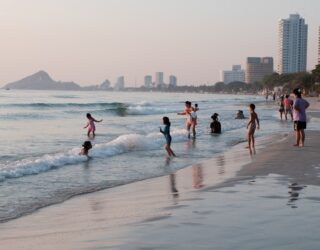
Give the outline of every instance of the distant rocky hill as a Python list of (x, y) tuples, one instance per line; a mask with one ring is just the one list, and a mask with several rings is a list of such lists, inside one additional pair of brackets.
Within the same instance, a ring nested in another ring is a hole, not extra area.
[(3, 88), (10, 89), (16, 89), (35, 90), (81, 90), (82, 88), (77, 84), (73, 82), (61, 82), (55, 81), (51, 78), (47, 72), (43, 71), (40, 71), (30, 76), (28, 76), (18, 81), (6, 84)]

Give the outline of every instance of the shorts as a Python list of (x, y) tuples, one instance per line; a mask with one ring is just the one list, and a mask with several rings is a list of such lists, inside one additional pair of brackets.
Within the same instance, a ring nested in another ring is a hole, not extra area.
[(173, 137), (169, 136), (164, 137), (166, 138), (166, 144), (170, 146), (171, 144), (172, 138)]
[(290, 108), (285, 108), (285, 113), (290, 114), (292, 114), (292, 109)]
[(295, 131), (302, 130), (306, 129), (307, 125), (306, 127), (306, 122), (300, 121), (294, 121), (294, 129)]

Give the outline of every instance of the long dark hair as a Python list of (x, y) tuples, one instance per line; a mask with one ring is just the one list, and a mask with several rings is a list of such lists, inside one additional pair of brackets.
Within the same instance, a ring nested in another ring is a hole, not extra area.
[(86, 116), (88, 119), (92, 118), (91, 114), (89, 113), (87, 113)]
[(171, 125), (170, 121), (168, 117), (163, 117), (163, 123), (166, 125), (170, 126)]
[(297, 88), (293, 90), (293, 93), (299, 98), (301, 98), (302, 90), (299, 88)]

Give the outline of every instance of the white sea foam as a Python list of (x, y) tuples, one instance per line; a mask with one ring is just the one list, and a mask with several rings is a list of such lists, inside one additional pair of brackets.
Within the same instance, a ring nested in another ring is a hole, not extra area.
[[(132, 151), (151, 150), (157, 149), (161, 147), (165, 142), (164, 136), (160, 133), (151, 133), (147, 135), (136, 134), (132, 134), (122, 135), (110, 142), (102, 144), (96, 144), (92, 150), (90, 151), (90, 155), (94, 157), (101, 157), (118, 155)], [(174, 142), (178, 142), (186, 140), (187, 134), (185, 129), (172, 130), (171, 135)]]
[[(9, 178), (16, 178), (28, 175), (38, 174), (56, 168), (79, 163), (87, 160), (88, 159), (84, 156), (79, 155), (80, 148), (74, 148), (65, 153), (59, 153), (50, 155), (46, 155), (32, 160), (32, 158), (0, 165), (0, 181)], [(90, 156), (101, 158), (114, 156), (132, 151), (149, 150), (159, 149), (165, 142), (164, 137), (161, 133), (151, 133), (147, 135), (134, 134), (122, 135), (112, 141), (106, 143), (96, 144), (90, 152)], [(186, 140), (186, 130), (182, 129), (177, 130), (173, 130), (171, 134), (174, 142), (177, 142)]]
[(146, 105), (132, 105), (127, 108), (126, 113), (129, 115), (147, 115), (158, 114), (162, 114), (174, 112), (177, 110), (164, 107), (158, 107)]
[(74, 164), (84, 161), (88, 158), (78, 155), (80, 149), (73, 149), (66, 153), (61, 153), (49, 155), (45, 155), (39, 158), (33, 159), (25, 159), (11, 163), (0, 165), (0, 180), (3, 180), (7, 178), (17, 178), (22, 176), (36, 174), (47, 171), (51, 169), (60, 167), (65, 165)]

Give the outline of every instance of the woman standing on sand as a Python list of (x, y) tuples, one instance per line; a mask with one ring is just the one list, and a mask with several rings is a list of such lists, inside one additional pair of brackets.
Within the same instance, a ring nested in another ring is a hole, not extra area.
[(306, 114), (305, 110), (309, 107), (310, 104), (304, 99), (301, 97), (302, 93), (301, 88), (297, 88), (293, 90), (293, 92), (295, 96), (295, 100), (293, 106), (293, 116), (294, 124), (295, 138), (295, 142), (294, 146), (297, 146), (304, 147), (305, 135), (306, 123), (307, 119), (306, 118)]

